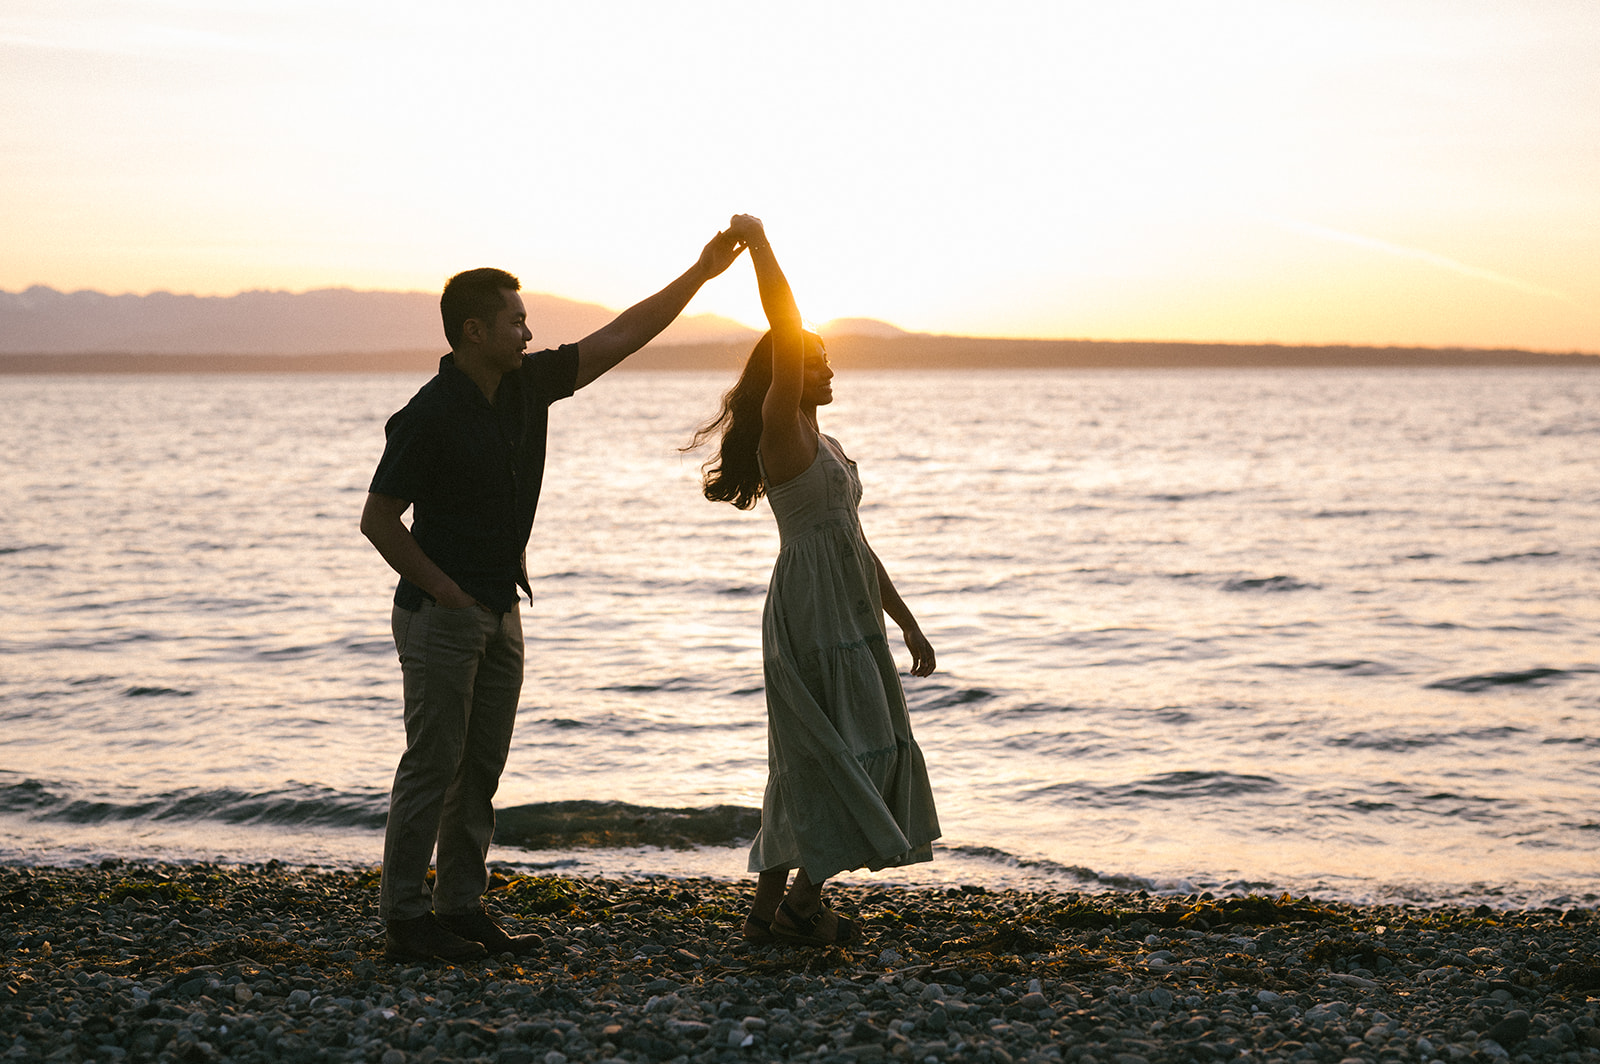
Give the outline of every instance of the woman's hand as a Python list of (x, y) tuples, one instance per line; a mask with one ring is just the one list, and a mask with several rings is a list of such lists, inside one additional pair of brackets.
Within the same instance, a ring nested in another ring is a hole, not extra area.
[(934, 650), (918, 627), (914, 626), (903, 630), (905, 642), (912, 655), (912, 676), (925, 677), (935, 672), (936, 660)]
[(727, 232), (742, 244), (751, 247), (764, 247), (767, 243), (762, 222), (754, 216), (741, 214), (732, 217)]

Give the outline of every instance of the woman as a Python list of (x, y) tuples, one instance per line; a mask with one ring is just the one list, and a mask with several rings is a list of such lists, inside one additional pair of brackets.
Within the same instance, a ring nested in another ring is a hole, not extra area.
[(763, 617), (764, 672), (769, 724), (769, 779), (749, 866), (760, 878), (744, 936), (758, 942), (775, 938), (819, 945), (843, 944), (859, 937), (858, 923), (831, 910), (821, 897), (824, 881), (839, 872), (864, 866), (873, 869), (928, 860), (939, 828), (922, 754), (912, 738), (906, 704), (886, 637), (884, 611), (899, 624), (912, 654), (912, 674), (927, 677), (935, 668), (935, 653), (860, 531), (856, 510), (862, 492), (855, 467), (836, 441), (818, 431), (817, 408), (832, 401), (831, 372), (820, 337), (802, 330), (800, 313), (758, 218), (735, 216), (729, 230), (750, 250), (770, 331), (757, 344), (736, 385), (724, 397), (721, 412), (697, 432), (692, 447), (720, 433), (719, 455), (706, 464), (705, 497), (749, 509), (765, 493), (779, 525), (780, 543)]

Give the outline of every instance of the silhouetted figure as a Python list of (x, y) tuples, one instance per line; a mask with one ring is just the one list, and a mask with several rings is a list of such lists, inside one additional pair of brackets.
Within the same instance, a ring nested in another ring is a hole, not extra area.
[(757, 893), (743, 933), (755, 942), (775, 937), (820, 945), (848, 942), (860, 933), (855, 922), (832, 911), (821, 896), (824, 881), (841, 871), (931, 860), (931, 843), (940, 833), (922, 754), (912, 736), (906, 702), (886, 639), (885, 611), (899, 624), (912, 655), (912, 674), (926, 677), (935, 669), (935, 653), (861, 532), (856, 512), (862, 488), (854, 466), (836, 440), (819, 433), (816, 409), (832, 401), (830, 368), (820, 337), (802, 330), (800, 313), (758, 218), (736, 216), (728, 229), (750, 248), (770, 331), (760, 340), (718, 414), (696, 433), (695, 444), (720, 433), (719, 455), (706, 467), (705, 497), (749, 509), (765, 493), (777, 520), (781, 541), (763, 616), (764, 675), (768, 715), (769, 777), (749, 869), (759, 873)]
[[(488, 880), (486, 857), (494, 829), (493, 797), (507, 756), (523, 675), (523, 644), (517, 590), (531, 595), (524, 557), (541, 488), (549, 405), (588, 384), (635, 352), (672, 322), (704, 282), (724, 271), (741, 250), (731, 233), (718, 233), (684, 275), (577, 343), (526, 355), (530, 332), (517, 278), (499, 269), (477, 269), (452, 277), (441, 296), (441, 316), (451, 351), (441, 359), (438, 373), (386, 424), (386, 449), (373, 477), (360, 528), (400, 578), (394, 598), (393, 632), (402, 667), (407, 745), (395, 774), (387, 824), (380, 902), (388, 958), (464, 960), (500, 952), (526, 953), (541, 944), (535, 935), (509, 936), (481, 907)], [(424, 878), (437, 843), (437, 873), (432, 891)], [(409, 530), (401, 521), (409, 506), (414, 516)]]

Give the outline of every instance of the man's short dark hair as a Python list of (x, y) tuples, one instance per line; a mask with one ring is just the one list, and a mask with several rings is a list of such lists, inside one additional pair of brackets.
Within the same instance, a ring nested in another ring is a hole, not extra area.
[(497, 315), (506, 305), (502, 290), (520, 291), (520, 281), (513, 275), (503, 270), (492, 268), (479, 268), (458, 273), (445, 284), (440, 302), (441, 316), (446, 337), (453, 349), (461, 342), (465, 322), (470, 319), (492, 323)]

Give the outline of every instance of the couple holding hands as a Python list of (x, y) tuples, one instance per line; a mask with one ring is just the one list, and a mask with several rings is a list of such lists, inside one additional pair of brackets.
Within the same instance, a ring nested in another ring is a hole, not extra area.
[[(859, 527), (861, 486), (854, 464), (837, 441), (819, 431), (817, 410), (832, 401), (832, 373), (821, 338), (803, 329), (800, 311), (759, 219), (741, 214), (707, 244), (693, 268), (582, 341), (534, 354), (517, 278), (499, 270), (472, 270), (450, 279), (440, 302), (450, 350), (436, 375), (386, 425), (386, 445), (363, 509), (361, 530), (400, 577), (391, 618), (402, 669), (407, 739), (391, 792), (380, 901), (390, 959), (465, 961), (491, 953), (527, 954), (541, 945), (536, 935), (509, 935), (483, 909), (495, 790), (507, 755), (522, 678), (523, 645), (517, 591), (530, 593), (524, 558), (542, 480), (549, 405), (599, 377), (666, 328), (703, 284), (749, 249), (769, 326), (715, 415), (698, 430), (691, 446), (712, 441), (718, 450), (705, 467), (704, 495), (748, 510), (765, 494), (779, 525), (780, 545), (763, 614), (764, 677), (768, 717), (769, 778), (748, 868), (760, 877), (743, 933), (747, 940), (825, 945), (849, 943), (861, 934), (857, 923), (827, 906), (822, 885), (838, 872), (928, 861), (939, 827), (923, 758), (911, 734), (906, 703), (886, 636), (884, 613), (900, 625), (918, 677), (934, 671), (935, 654)], [(438, 870), (431, 890), (425, 875), (436, 846)]]

